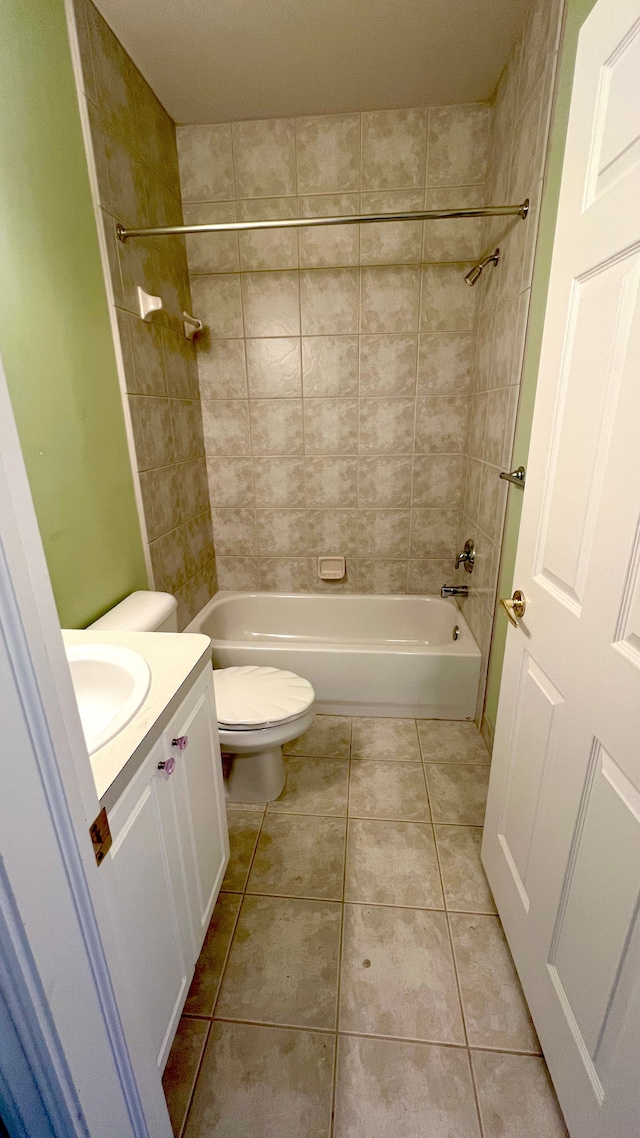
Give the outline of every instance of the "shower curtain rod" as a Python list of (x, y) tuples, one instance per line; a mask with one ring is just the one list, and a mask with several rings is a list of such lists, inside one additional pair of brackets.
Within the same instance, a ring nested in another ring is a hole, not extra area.
[(119, 238), (123, 242), (132, 237), (151, 237), (184, 234), (194, 234), (310, 227), (349, 224), (361, 224), (397, 221), (413, 221), (460, 218), (511, 216), (526, 218), (529, 210), (529, 198), (520, 204), (454, 209), (435, 209), (422, 211), (324, 217), (283, 219), (256, 221), (135, 228), (128, 228), (118, 223), (116, 230)]

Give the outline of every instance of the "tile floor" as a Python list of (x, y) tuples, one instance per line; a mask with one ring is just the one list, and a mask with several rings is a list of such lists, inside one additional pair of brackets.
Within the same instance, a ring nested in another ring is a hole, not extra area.
[(229, 809), (231, 859), (163, 1079), (175, 1134), (187, 1138), (473, 1138), (560, 1138), (567, 1135), (478, 855), (490, 760), (479, 732), (469, 723), (318, 716), (312, 730), (286, 747), (288, 772), (283, 796), (267, 807), (235, 806)]

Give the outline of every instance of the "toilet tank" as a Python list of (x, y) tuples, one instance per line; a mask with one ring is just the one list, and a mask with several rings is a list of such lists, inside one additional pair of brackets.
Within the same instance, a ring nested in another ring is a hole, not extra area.
[(102, 631), (132, 631), (177, 633), (177, 602), (174, 596), (165, 592), (140, 590), (129, 595), (88, 627)]

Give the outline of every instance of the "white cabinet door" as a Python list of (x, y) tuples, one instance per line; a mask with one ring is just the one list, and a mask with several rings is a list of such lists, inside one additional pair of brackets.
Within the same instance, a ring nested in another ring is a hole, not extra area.
[[(222, 769), (214, 698), (212, 669), (207, 667), (181, 706), (165, 734), (166, 756), (174, 755), (177, 764), (173, 777), (187, 880), (187, 891), (194, 959), (199, 955), (229, 858), (229, 850)], [(187, 744), (182, 751), (172, 741), (187, 738)]]
[(163, 738), (156, 745), (109, 815), (113, 843), (102, 870), (113, 874), (113, 893), (118, 905), (114, 914), (129, 990), (124, 995), (136, 1008), (142, 1029), (146, 1034), (159, 1068), (164, 1067), (192, 976), (195, 959), (192, 948), (185, 895), (185, 872), (182, 861), (173, 778), (157, 767), (163, 759), (166, 746)]
[(640, 0), (598, 0), (580, 33), (569, 122), (514, 584), (526, 595), (526, 611), (508, 634), (483, 845), (483, 859), (571, 1135), (577, 1138), (638, 1138), (640, 1125), (640, 633)]

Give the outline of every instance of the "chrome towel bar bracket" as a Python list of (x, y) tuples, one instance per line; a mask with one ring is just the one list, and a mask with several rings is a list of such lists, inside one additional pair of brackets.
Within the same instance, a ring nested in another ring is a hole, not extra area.
[(499, 477), (504, 480), (510, 483), (524, 488), (525, 484), (526, 472), (525, 467), (522, 465), (510, 472), (500, 472)]

